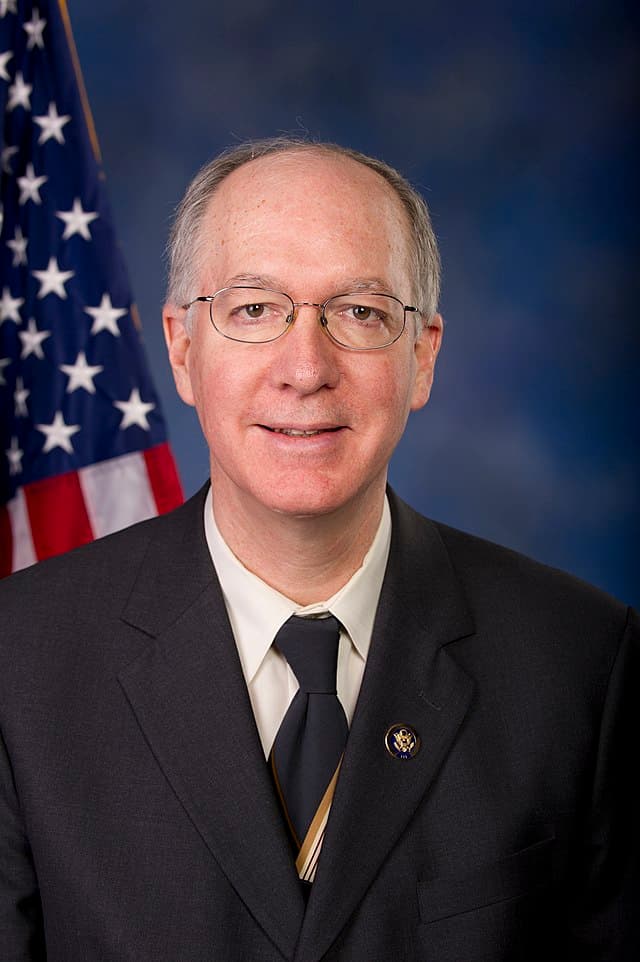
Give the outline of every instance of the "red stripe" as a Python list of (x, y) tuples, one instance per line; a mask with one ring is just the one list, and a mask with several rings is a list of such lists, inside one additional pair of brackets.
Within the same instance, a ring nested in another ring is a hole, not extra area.
[(62, 553), (82, 544), (92, 541), (94, 537), (85, 505), (77, 473), (70, 472), (27, 485), (23, 488), (36, 555), (39, 560)]
[(9, 575), (12, 570), (13, 546), (12, 531), (8, 509), (5, 504), (0, 507), (0, 578)]
[(184, 500), (181, 485), (172, 453), (168, 444), (164, 443), (148, 449), (143, 452), (149, 478), (150, 484), (159, 514), (165, 513), (179, 506)]

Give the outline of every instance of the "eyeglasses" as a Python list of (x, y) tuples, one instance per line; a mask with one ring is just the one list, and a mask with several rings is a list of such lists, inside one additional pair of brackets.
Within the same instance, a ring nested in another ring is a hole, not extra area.
[(288, 331), (294, 323), (297, 307), (308, 306), (318, 308), (320, 312), (319, 321), (326, 334), (337, 344), (348, 349), (364, 351), (385, 348), (397, 341), (405, 329), (407, 312), (419, 313), (417, 307), (406, 305), (396, 296), (363, 291), (332, 296), (322, 303), (296, 302), (287, 294), (262, 288), (233, 286), (222, 289), (211, 295), (197, 297), (181, 307), (188, 309), (196, 302), (208, 303), (211, 321), (215, 329), (224, 337), (236, 341), (250, 343), (264, 343), (276, 340)]

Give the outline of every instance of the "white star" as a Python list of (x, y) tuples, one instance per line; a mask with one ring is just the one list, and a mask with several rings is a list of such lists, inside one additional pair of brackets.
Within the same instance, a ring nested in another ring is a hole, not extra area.
[(9, 462), (9, 475), (15, 475), (21, 472), (22, 468), (22, 463), (21, 463), (24, 452), (19, 448), (17, 438), (12, 437), (11, 441), (11, 445), (9, 449), (5, 451)]
[(24, 176), (17, 178), (17, 182), (20, 188), (21, 192), (19, 200), (19, 204), (24, 204), (30, 200), (37, 204), (41, 204), (42, 202), (39, 192), (40, 187), (48, 180), (48, 176), (36, 176), (34, 169), (33, 164), (29, 163), (26, 168), (26, 172)]
[(31, 271), (32, 275), (38, 279), (41, 285), (40, 289), (37, 295), (38, 299), (42, 299), (50, 293), (53, 293), (62, 299), (67, 299), (67, 293), (63, 285), (76, 274), (74, 271), (63, 271), (59, 269), (56, 257), (50, 257), (47, 270)]
[(100, 305), (96, 307), (85, 308), (85, 312), (94, 318), (90, 334), (96, 334), (103, 330), (107, 330), (115, 336), (119, 336), (120, 332), (117, 323), (117, 319), (127, 314), (127, 309), (121, 309), (113, 308), (109, 294), (105, 293), (102, 297)]
[(22, 378), (18, 377), (16, 380), (16, 389), (14, 393), (15, 413), (16, 417), (28, 417), (28, 412), (26, 402), (30, 395), (30, 391), (24, 388), (24, 384)]
[(17, 324), (21, 324), (21, 320), (18, 310), (24, 303), (24, 298), (12, 298), (9, 287), (4, 287), (2, 295), (0, 299), (0, 326), (5, 321), (9, 320), (13, 321)]
[(4, 173), (11, 175), (12, 171), (9, 165), (9, 161), (12, 155), (18, 152), (18, 146), (9, 146), (2, 149), (0, 162)]
[(33, 353), (39, 359), (44, 359), (44, 354), (42, 346), (42, 342), (51, 335), (51, 331), (46, 331), (38, 332), (35, 320), (31, 318), (28, 322), (28, 326), (26, 331), (19, 331), (18, 335), (23, 345), (20, 359), (25, 359)]
[(65, 222), (65, 228), (61, 238), (66, 240), (75, 234), (79, 234), (86, 240), (91, 240), (91, 234), (88, 227), (89, 223), (98, 218), (99, 215), (95, 212), (84, 211), (79, 198), (75, 198), (71, 210), (67, 211), (57, 211), (56, 216)]
[(12, 110), (18, 106), (22, 106), (25, 110), (30, 110), (30, 97), (33, 87), (25, 83), (22, 72), (18, 71), (13, 84), (9, 86), (8, 91), (7, 110)]
[(80, 352), (77, 357), (74, 365), (60, 365), (60, 369), (69, 376), (69, 382), (66, 389), (66, 393), (71, 393), (77, 389), (82, 388), (94, 395), (96, 390), (92, 380), (104, 369), (103, 366), (89, 366), (84, 352)]
[(0, 77), (8, 82), (11, 78), (7, 71), (6, 67), (8, 62), (13, 56), (13, 51), (7, 51), (0, 54)]
[(0, 17), (4, 18), (7, 12), (16, 13), (17, 11), (16, 4), (16, 0), (0, 0)]
[(13, 258), (12, 265), (16, 267), (27, 263), (26, 251), (28, 243), (28, 239), (24, 237), (20, 226), (18, 225), (15, 230), (14, 239), (6, 242), (8, 247), (13, 251)]
[(11, 358), (0, 358), (0, 385), (6, 385), (7, 383), (4, 377), (3, 370), (6, 367), (11, 363)]
[(80, 430), (80, 425), (66, 425), (61, 411), (56, 411), (53, 422), (49, 425), (43, 424), (34, 425), (37, 429), (46, 435), (46, 439), (43, 448), (43, 453), (47, 453), (56, 447), (60, 447), (68, 453), (73, 454), (73, 447), (69, 438)]
[(155, 408), (155, 404), (150, 403), (146, 403), (141, 400), (139, 390), (135, 387), (131, 393), (129, 401), (117, 401), (112, 403), (123, 413), (120, 429), (123, 430), (132, 425), (137, 425), (146, 430), (151, 430), (147, 418), (147, 414)]
[(54, 102), (50, 102), (47, 115), (33, 116), (33, 121), (41, 127), (41, 133), (38, 140), (38, 144), (42, 144), (53, 137), (60, 145), (65, 143), (64, 137), (62, 131), (63, 126), (71, 120), (71, 115), (58, 115), (56, 106)]
[(44, 49), (44, 43), (42, 34), (47, 21), (44, 19), (40, 19), (38, 10), (34, 8), (32, 15), (31, 21), (23, 23), (23, 28), (26, 32), (28, 36), (27, 49), (30, 50), (37, 46)]

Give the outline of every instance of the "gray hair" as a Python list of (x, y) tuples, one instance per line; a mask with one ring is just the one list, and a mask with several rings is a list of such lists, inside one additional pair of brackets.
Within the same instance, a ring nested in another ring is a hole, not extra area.
[(383, 161), (334, 143), (315, 142), (289, 137), (278, 137), (247, 142), (228, 149), (201, 168), (188, 187), (177, 209), (167, 246), (168, 274), (167, 300), (178, 305), (185, 304), (199, 293), (195, 289), (202, 251), (207, 239), (200, 236), (201, 224), (212, 196), (225, 178), (246, 163), (269, 155), (290, 152), (314, 152), (346, 157), (369, 168), (381, 176), (394, 190), (408, 216), (411, 265), (415, 297), (425, 325), (431, 321), (437, 310), (440, 286), (440, 257), (427, 206), (422, 197), (398, 171)]

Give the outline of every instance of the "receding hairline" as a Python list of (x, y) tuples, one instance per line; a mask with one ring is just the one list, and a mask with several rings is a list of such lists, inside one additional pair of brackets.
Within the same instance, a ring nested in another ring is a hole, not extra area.
[[(243, 174), (251, 177), (251, 167), (260, 168), (272, 166), (276, 171), (290, 162), (304, 175), (309, 170), (299, 158), (303, 155), (317, 157), (338, 169), (338, 176), (348, 177), (348, 170), (358, 171), (363, 179), (363, 183), (356, 183), (354, 187), (365, 195), (370, 186), (366, 182), (370, 175), (373, 184), (377, 184), (387, 199), (391, 202), (404, 232), (405, 255), (408, 261), (407, 266), (410, 270), (411, 248), (412, 240), (411, 235), (412, 225), (406, 208), (397, 192), (390, 183), (375, 170), (345, 154), (311, 144), (256, 157), (246, 161), (227, 173), (211, 191), (199, 217), (198, 238), (198, 260), (202, 252), (200, 246), (208, 241), (204, 229), (207, 219), (216, 217), (215, 208), (225, 194), (229, 197), (229, 192), (237, 193), (247, 189), (247, 182), (235, 184)], [(345, 168), (344, 176), (340, 170), (340, 166)]]
[[(319, 143), (304, 143), (292, 142), (290, 146), (249, 157), (226, 172), (220, 178), (211, 192), (211, 198), (237, 174), (255, 166), (272, 163), (276, 164), (283, 163), (300, 155), (314, 155), (332, 162), (352, 166), (361, 171), (370, 173), (384, 188), (387, 193), (400, 205), (408, 221), (408, 216), (398, 192), (389, 181), (377, 170), (355, 156), (346, 148), (331, 144)], [(220, 158), (224, 158), (227, 154), (222, 154)]]

